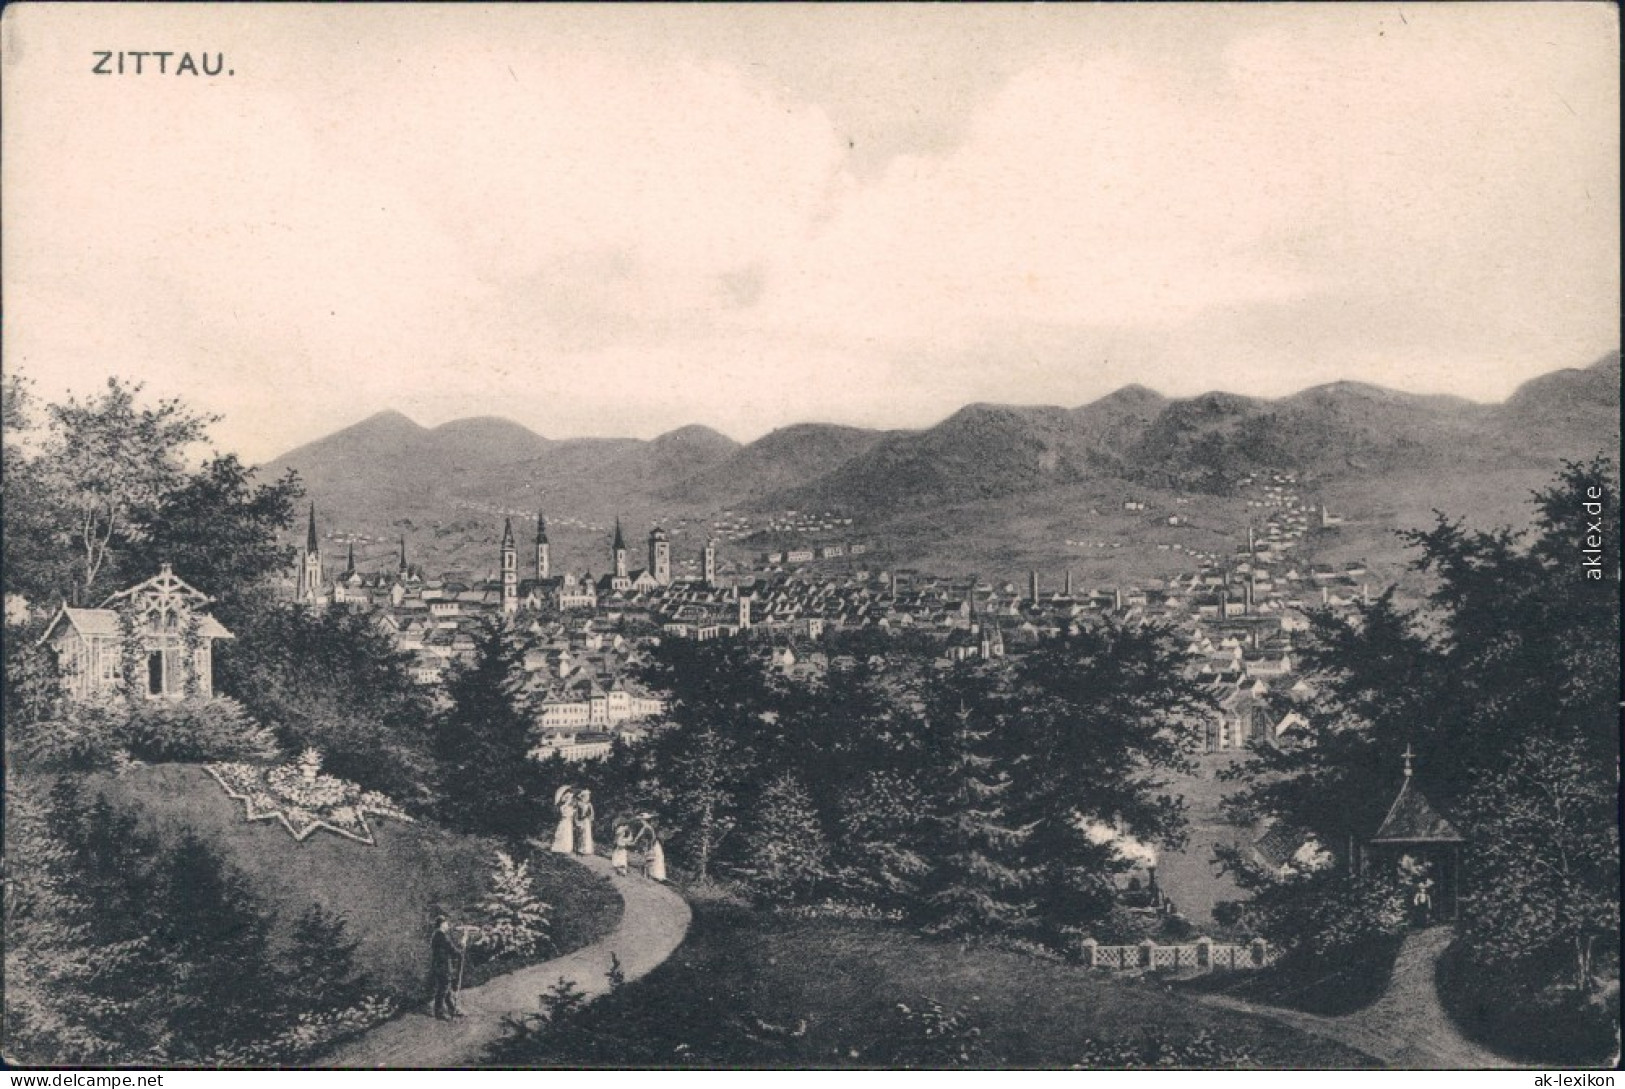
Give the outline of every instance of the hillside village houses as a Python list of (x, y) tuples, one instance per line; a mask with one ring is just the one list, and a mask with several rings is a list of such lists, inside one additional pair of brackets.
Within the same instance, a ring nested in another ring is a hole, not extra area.
[(859, 569), (855, 558), (843, 558), (844, 571), (775, 566), (725, 579), (719, 576), (716, 541), (704, 544), (697, 576), (673, 577), (670, 536), (658, 526), (647, 535), (647, 565), (635, 569), (618, 520), (610, 548), (608, 573), (596, 579), (555, 570), (543, 516), (537, 516), (532, 558), (522, 579), (511, 519), (505, 520), (496, 577), (478, 580), (454, 571), (430, 579), (409, 563), (403, 538), (395, 571), (357, 571), (352, 550), (343, 573), (326, 582), (312, 510), (295, 593), (302, 602), (370, 610), (399, 646), (415, 655), (413, 678), (426, 686), (440, 682), (448, 664), (473, 653), (472, 621), (502, 617), (531, 639), (524, 663), (538, 701), (538, 751), (582, 758), (607, 752), (615, 734), (634, 734), (665, 708), (658, 694), (643, 691), (630, 679), (646, 648), (661, 637), (708, 639), (750, 631), (758, 638), (764, 663), (790, 674), (815, 674), (829, 665), (819, 639), (827, 632), (860, 629), (921, 633), (939, 642), (939, 664), (1019, 654), (1042, 638), (1108, 615), (1126, 623), (1161, 623), (1184, 635), (1193, 673), (1213, 693), (1214, 713), (1200, 728), (1208, 752), (1237, 751), (1256, 739), (1285, 745), (1305, 722), (1290, 706), (1310, 689), (1296, 673), (1292, 642), (1315, 609), (1347, 610), (1367, 595), (1363, 565), (1307, 566), (1291, 557), (1309, 526), (1308, 509), (1284, 492), (1270, 495), (1271, 511), (1260, 531), (1250, 526), (1245, 547), (1180, 576), (1121, 587), (1077, 588), (1069, 571), (1049, 587), (1035, 570), (1021, 587), (974, 578), (945, 578), (905, 569), (882, 572)]

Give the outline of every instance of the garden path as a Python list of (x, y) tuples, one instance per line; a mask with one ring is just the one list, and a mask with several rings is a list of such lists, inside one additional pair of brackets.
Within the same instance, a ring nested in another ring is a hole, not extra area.
[(1404, 1069), (1469, 1069), (1506, 1068), (1516, 1065), (1471, 1042), (1458, 1031), (1440, 1001), (1435, 984), (1436, 964), (1453, 937), (1452, 927), (1442, 926), (1409, 933), (1400, 949), (1387, 991), (1371, 1005), (1346, 1016), (1328, 1017), (1216, 995), (1199, 996), (1203, 1002), (1260, 1016), (1345, 1044), (1380, 1060), (1389, 1067)]
[[(627, 982), (639, 978), (664, 961), (685, 938), (692, 914), (680, 894), (663, 884), (634, 876), (626, 878), (611, 877), (626, 906), (618, 927), (602, 939), (566, 955), (512, 972), (461, 993), (464, 1018), (443, 1023), (422, 1012), (409, 1012), (343, 1045), (319, 1065), (340, 1068), (444, 1068), (478, 1066), (488, 1045), (503, 1036), (503, 1017), (538, 1011), (538, 997), (564, 976), (591, 999), (607, 992), (612, 953), (619, 958)], [(595, 856), (576, 856), (575, 860), (600, 875), (614, 874), (608, 860)]]

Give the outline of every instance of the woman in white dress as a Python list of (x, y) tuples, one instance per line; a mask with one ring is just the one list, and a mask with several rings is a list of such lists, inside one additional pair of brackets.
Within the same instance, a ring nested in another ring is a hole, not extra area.
[(551, 846), (551, 852), (568, 854), (573, 852), (575, 844), (575, 817), (576, 809), (574, 792), (571, 787), (565, 786), (556, 791), (555, 804), (560, 817)]
[(650, 879), (662, 882), (667, 881), (663, 848), (653, 824), (653, 813), (640, 813), (638, 833), (636, 839), (638, 845), (644, 852), (644, 874)]
[(595, 813), (591, 800), (591, 791), (584, 789), (577, 793), (575, 803), (576, 843), (576, 853), (584, 855), (592, 855), (596, 851), (593, 836), (593, 824)]

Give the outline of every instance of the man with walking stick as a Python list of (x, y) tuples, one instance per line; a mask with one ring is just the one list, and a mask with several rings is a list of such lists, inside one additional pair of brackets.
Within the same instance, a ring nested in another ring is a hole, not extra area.
[(431, 967), (430, 980), (433, 993), (433, 1015), (438, 1020), (449, 1020), (460, 1015), (454, 990), (460, 990), (464, 955), (451, 938), (449, 919), (443, 914), (437, 914), (435, 921), (435, 928), (431, 941)]

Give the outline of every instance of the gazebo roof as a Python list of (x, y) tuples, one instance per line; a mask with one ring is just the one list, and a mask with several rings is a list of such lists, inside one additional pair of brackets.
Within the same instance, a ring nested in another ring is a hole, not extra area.
[(1373, 843), (1413, 844), (1420, 843), (1462, 843), (1463, 839), (1450, 823), (1437, 812), (1414, 785), (1409, 768), (1399, 793), (1373, 839)]

